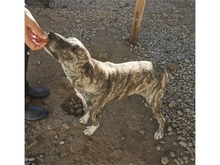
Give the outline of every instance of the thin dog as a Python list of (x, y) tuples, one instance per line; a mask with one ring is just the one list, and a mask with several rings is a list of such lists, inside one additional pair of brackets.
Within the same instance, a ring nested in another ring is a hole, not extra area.
[(155, 139), (162, 139), (164, 132), (165, 119), (162, 115), (160, 110), (167, 83), (168, 83), (168, 75), (162, 67), (149, 61), (136, 61), (117, 64), (109, 62), (101, 62), (92, 58), (91, 57), (89, 52), (83, 44), (77, 39), (73, 37), (71, 38), (66, 38), (54, 32), (48, 33), (49, 41), (45, 47), (45, 50), (55, 59), (60, 63), (67, 77), (74, 88), (77, 95), (81, 98), (84, 108), (84, 116), (78, 120), (81, 123), (86, 124), (92, 115), (92, 126), (87, 126), (83, 133), (86, 135), (92, 135), (100, 125), (100, 119), (102, 110), (106, 103), (112, 100), (122, 99), (123, 97), (135, 94), (141, 95), (142, 97), (146, 99), (147, 105), (151, 108), (152, 112), (159, 123), (159, 127), (154, 136)]

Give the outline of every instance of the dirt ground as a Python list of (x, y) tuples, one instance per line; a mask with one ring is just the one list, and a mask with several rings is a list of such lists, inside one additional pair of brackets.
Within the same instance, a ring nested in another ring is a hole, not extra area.
[[(44, 99), (26, 99), (27, 104), (45, 107), (49, 110), (49, 116), (42, 120), (34, 122), (25, 121), (25, 150), (26, 164), (45, 165), (106, 165), (110, 164), (121, 165), (161, 165), (161, 157), (167, 157), (169, 161), (168, 165), (176, 165), (169, 153), (174, 150), (176, 157), (181, 157), (181, 153), (184, 153), (184, 148), (175, 145), (174, 141), (177, 141), (178, 135), (167, 136), (167, 131), (168, 123), (165, 127), (165, 135), (163, 139), (159, 140), (155, 140), (153, 136), (158, 126), (157, 122), (152, 116), (151, 110), (145, 107), (143, 99), (138, 96), (127, 97), (121, 100), (109, 102), (104, 108), (101, 120), (101, 125), (92, 136), (86, 136), (82, 133), (86, 126), (79, 123), (78, 121), (81, 115), (81, 111), (74, 107), (71, 110), (71, 104), (76, 104), (73, 102), (78, 102), (80, 108), (80, 102), (75, 93), (73, 88), (67, 79), (59, 63), (57, 62), (43, 50), (38, 51), (30, 51), (30, 55), (28, 67), (27, 78), (31, 86), (44, 86), (50, 89), (50, 95)], [(83, 42), (90, 52), (92, 57), (103, 61), (122, 62), (136, 60), (136, 54), (130, 51), (130, 47), (125, 40), (117, 40), (116, 37), (121, 35), (122, 31), (120, 29), (108, 27), (98, 30), (95, 36), (91, 37), (91, 40)], [(70, 20), (62, 18), (54, 20), (50, 17), (33, 13), (35, 18), (43, 29), (48, 32), (52, 30), (58, 33), (65, 35), (64, 28), (71, 24), (75, 25), (77, 20)], [(167, 101), (163, 100), (163, 109), (167, 107)], [(188, 165), (192, 165), (196, 162), (189, 160)], [(85, 27), (90, 23), (83, 22)]]

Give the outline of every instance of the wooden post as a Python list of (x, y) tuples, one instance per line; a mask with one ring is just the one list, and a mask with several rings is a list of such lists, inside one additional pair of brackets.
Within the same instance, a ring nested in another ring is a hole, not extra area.
[(130, 35), (129, 42), (134, 45), (137, 45), (138, 41), (138, 37), (140, 30), (141, 23), (144, 10), (145, 6), (145, 4), (146, 0), (136, 0), (136, 2), (135, 7), (133, 20), (132, 25), (132, 30)]

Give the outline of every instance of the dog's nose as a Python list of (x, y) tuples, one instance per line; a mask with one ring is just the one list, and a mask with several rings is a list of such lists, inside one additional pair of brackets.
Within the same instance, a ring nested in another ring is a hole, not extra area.
[(50, 32), (48, 35), (49, 39), (55, 39), (56, 37), (55, 38), (55, 33), (54, 32)]

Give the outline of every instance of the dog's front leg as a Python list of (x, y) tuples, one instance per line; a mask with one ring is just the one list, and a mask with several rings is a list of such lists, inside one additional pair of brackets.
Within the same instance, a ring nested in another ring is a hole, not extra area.
[(87, 126), (85, 130), (84, 129), (84, 134), (87, 135), (91, 135), (96, 131), (100, 124), (99, 125), (102, 111), (104, 105), (102, 106), (101, 106), (98, 108), (93, 107), (92, 112), (92, 124), (91, 126)]
[(82, 94), (76, 89), (75, 88), (76, 94), (79, 98), (81, 98), (83, 105), (84, 109), (83, 107), (84, 112), (84, 116), (83, 117), (79, 119), (79, 122), (83, 124), (87, 124), (88, 120), (90, 116), (89, 111), (89, 106), (90, 102), (87, 98), (86, 100), (86, 97)]

